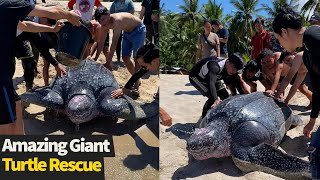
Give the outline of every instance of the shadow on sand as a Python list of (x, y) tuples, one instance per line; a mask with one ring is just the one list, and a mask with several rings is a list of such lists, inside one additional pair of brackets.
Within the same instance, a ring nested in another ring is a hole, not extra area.
[(25, 81), (23, 76), (21, 77), (15, 77), (13, 80), (13, 85), (14, 89), (18, 89), (18, 85), (22, 84), (24, 81)]
[[(41, 135), (54, 133), (59, 131), (66, 135), (70, 134), (77, 135), (79, 134), (84, 135), (90, 135), (94, 132), (119, 136), (134, 131), (139, 128), (145, 124), (146, 120), (134, 121), (124, 121), (116, 124), (114, 119), (110, 117), (102, 118), (96, 118), (91, 121), (81, 124), (80, 125), (79, 130), (76, 130), (76, 125), (73, 123), (66, 117), (52, 110), (44, 110), (46, 111), (35, 114), (30, 114), (26, 111), (24, 112), (25, 116), (24, 120), (26, 135)], [(38, 119), (37, 116), (43, 116), (43, 121)]]
[[(66, 116), (62, 115), (56, 111), (46, 109), (45, 111), (34, 114), (30, 114), (26, 111), (24, 111), (25, 117), (24, 115), (25, 130), (27, 135), (40, 135), (53, 133), (59, 131), (66, 135), (72, 134), (73, 135), (90, 135), (95, 132), (116, 136), (120, 136), (125, 134), (129, 134), (133, 138), (135, 142), (135, 146), (140, 150), (141, 154), (139, 155), (129, 155), (124, 159), (123, 164), (131, 170), (140, 170), (145, 169), (149, 164), (153, 169), (159, 170), (159, 147), (153, 147), (148, 145), (139, 135), (134, 131), (145, 125), (147, 129), (149, 129), (159, 140), (159, 116), (157, 116), (147, 119), (136, 121), (124, 121), (116, 123), (114, 119), (110, 118), (96, 118), (89, 122), (81, 124), (78, 132), (75, 128), (77, 126), (69, 120)], [(42, 119), (42, 115), (44, 120), (38, 120)]]
[(304, 112), (309, 111), (308, 108), (307, 110), (305, 106), (295, 105), (289, 105), (289, 106), (292, 110), (301, 111), (299, 112)]
[(286, 136), (284, 137), (282, 142), (280, 145), (280, 146), (285, 152), (294, 156), (296, 156), (302, 158), (307, 156), (307, 148), (306, 143), (310, 141), (310, 139), (302, 135), (302, 136), (297, 137), (293, 138), (293, 139), (288, 136)]
[(309, 111), (307, 112), (300, 113), (297, 115), (302, 116), (310, 116), (311, 112)]
[(196, 90), (191, 90), (193, 91), (179, 91), (174, 94), (176, 95), (201, 95), (201, 93), (200, 92)]
[(130, 135), (135, 141), (136, 147), (140, 150), (141, 154), (137, 155), (129, 155), (124, 159), (123, 164), (131, 170), (133, 171), (145, 169), (149, 164), (153, 169), (159, 170), (159, 147), (154, 147), (147, 145), (139, 135), (134, 132), (131, 132)]
[(189, 161), (188, 165), (181, 167), (175, 171), (172, 177), (175, 180), (180, 179), (195, 178), (203, 175), (210, 174), (217, 172), (220, 172), (226, 175), (234, 177), (238, 177), (243, 176), (243, 174), (234, 164), (231, 157), (224, 157), (226, 158), (214, 159), (203, 160), (201, 161), (197, 160)]
[[(148, 165), (149, 165), (156, 170), (159, 171), (159, 144), (157, 147), (149, 146), (136, 132), (132, 131), (128, 133), (133, 139), (134, 139), (136, 147), (140, 150), (141, 154), (137, 155), (129, 155), (124, 159), (123, 164), (132, 171), (145, 169)], [(156, 116), (151, 118), (146, 122), (146, 126), (159, 140), (159, 116)]]

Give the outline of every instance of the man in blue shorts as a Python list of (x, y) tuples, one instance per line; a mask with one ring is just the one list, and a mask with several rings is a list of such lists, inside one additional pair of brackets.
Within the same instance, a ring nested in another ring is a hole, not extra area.
[[(116, 49), (118, 41), (121, 31), (123, 31), (122, 50), (122, 57), (125, 64), (128, 70), (132, 75), (140, 69), (140, 67), (136, 60), (137, 50), (144, 45), (146, 34), (146, 27), (139, 18), (135, 16), (130, 13), (121, 12), (121, 13), (110, 14), (110, 13), (106, 7), (101, 6), (96, 9), (95, 14), (95, 19), (101, 24), (102, 28), (102, 35), (103, 39), (108, 33), (110, 29), (114, 30), (111, 47), (110, 48), (110, 52), (106, 61), (105, 66), (110, 70), (112, 70), (112, 58)], [(138, 80), (135, 85), (135, 88), (138, 89), (141, 80)], [(135, 64), (130, 60), (131, 54), (133, 51), (133, 55), (135, 62)]]

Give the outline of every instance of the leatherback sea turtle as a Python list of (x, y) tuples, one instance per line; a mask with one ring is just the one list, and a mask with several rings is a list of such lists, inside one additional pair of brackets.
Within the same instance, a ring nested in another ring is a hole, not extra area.
[(154, 103), (146, 104), (139, 104), (132, 100), (130, 97), (126, 96), (116, 99), (111, 98), (111, 92), (119, 88), (120, 87), (110, 71), (101, 64), (90, 60), (83, 60), (78, 66), (68, 69), (68, 74), (60, 78), (56, 78), (48, 87), (41, 88), (33, 91), (24, 93), (21, 97), (25, 102), (31, 103), (53, 109), (66, 114), (72, 122), (78, 125), (91, 120), (96, 117), (113, 117), (122, 118), (128, 120), (136, 120), (143, 119), (154, 116), (158, 114), (158, 105)]
[(310, 177), (308, 171), (309, 163), (291, 155), (286, 154), (277, 148), (290, 126), (295, 125), (300, 125), (301, 121), (297, 116), (293, 114), (291, 109), (283, 103), (277, 101), (261, 92), (257, 92), (246, 95), (241, 95), (228, 98), (212, 109), (207, 113), (206, 117), (199, 121), (199, 126), (187, 141), (187, 150), (195, 159), (200, 160), (211, 158), (219, 158), (228, 156), (232, 156), (235, 165), (241, 170), (245, 172), (256, 171), (260, 171), (275, 175), (287, 179), (295, 179), (301, 177)]

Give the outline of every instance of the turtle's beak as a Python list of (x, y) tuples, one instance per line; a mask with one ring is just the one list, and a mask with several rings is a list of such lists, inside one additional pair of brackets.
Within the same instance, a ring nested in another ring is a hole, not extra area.
[(90, 120), (92, 115), (93, 115), (95, 107), (95, 103), (94, 102), (91, 98), (86, 95), (74, 95), (69, 101), (67, 105), (67, 114), (72, 122), (79, 124)]
[(209, 158), (208, 156), (208, 152), (214, 151), (217, 148), (213, 138), (209, 133), (209, 129), (205, 128), (199, 128), (201, 129), (197, 129), (194, 133), (187, 141), (187, 150), (188, 150), (190, 154), (192, 154), (195, 159), (202, 160)]
[(190, 154), (196, 159), (198, 160), (202, 160), (212, 158), (219, 158), (224, 157), (230, 155), (229, 145), (229, 141), (227, 141), (226, 135), (216, 130), (218, 129), (213, 126), (208, 126), (208, 127), (197, 129), (194, 133), (187, 141), (187, 149)]

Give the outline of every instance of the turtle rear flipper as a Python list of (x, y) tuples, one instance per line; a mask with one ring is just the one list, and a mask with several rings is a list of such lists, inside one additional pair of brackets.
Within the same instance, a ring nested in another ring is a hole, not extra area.
[[(241, 170), (245, 172), (260, 171), (284, 178), (285, 179), (308, 179), (312, 176), (309, 172), (309, 164), (308, 162), (298, 158), (291, 155), (286, 154), (280, 150), (269, 144), (264, 143), (250, 148), (245, 148), (241, 147), (235, 148), (236, 153), (233, 154), (233, 160), (236, 166)], [(237, 148), (242, 148), (241, 150)]]
[(100, 96), (100, 105), (101, 111), (107, 115), (125, 119), (126, 120), (138, 120), (148, 118), (153, 116), (159, 112), (158, 105), (152, 105), (148, 104), (141, 105), (134, 101), (129, 97), (125, 95), (125, 96), (122, 97), (117, 99), (113, 99), (108, 95), (107, 95), (102, 98)]

